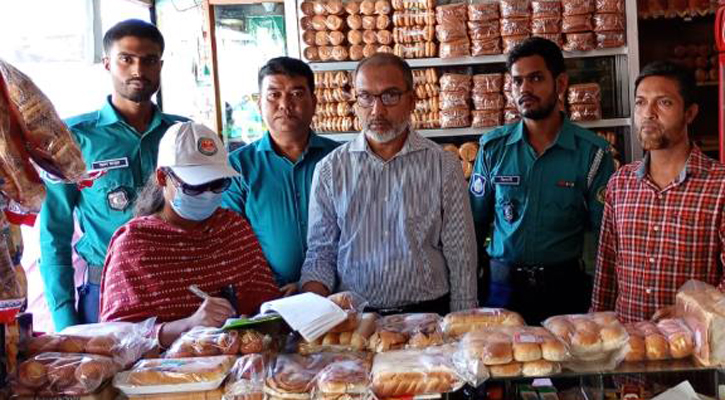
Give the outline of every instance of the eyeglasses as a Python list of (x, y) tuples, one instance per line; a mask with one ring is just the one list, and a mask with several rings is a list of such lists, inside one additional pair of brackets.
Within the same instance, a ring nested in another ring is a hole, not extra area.
[(409, 91), (404, 91), (404, 92), (397, 90), (388, 90), (378, 95), (366, 92), (359, 92), (357, 95), (357, 100), (358, 104), (362, 107), (369, 108), (374, 106), (375, 100), (378, 97), (384, 106), (393, 106), (398, 104), (402, 96)]
[(219, 194), (228, 189), (231, 184), (231, 178), (225, 178), (219, 179), (200, 185), (190, 185), (185, 183), (173, 173), (171, 169), (167, 168), (164, 168), (164, 172), (171, 178), (172, 183), (177, 189), (181, 189), (184, 194), (191, 196), (197, 196), (208, 191)]

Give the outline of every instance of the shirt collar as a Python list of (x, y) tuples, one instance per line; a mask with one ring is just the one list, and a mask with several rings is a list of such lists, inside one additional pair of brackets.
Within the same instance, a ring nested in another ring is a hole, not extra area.
[[(712, 166), (712, 161), (703, 154), (699, 147), (693, 144), (692, 149), (684, 167), (677, 177), (676, 184), (680, 184), (685, 181), (687, 177), (691, 176), (695, 177), (700, 176), (705, 177)], [(634, 171), (637, 179), (641, 180), (646, 177), (650, 162), (650, 153), (647, 152), (638, 168)]]
[[(408, 136), (402, 148), (395, 157), (405, 155), (417, 151), (425, 149), (425, 143), (424, 139), (417, 131), (410, 129)], [(349, 150), (351, 152), (365, 152), (372, 153), (364, 133), (360, 132), (350, 143)]]
[[(97, 123), (99, 127), (111, 125), (121, 122), (126, 123), (123, 118), (113, 106), (111, 102), (111, 96), (109, 95), (106, 99), (103, 106), (99, 111)], [(151, 121), (146, 131), (150, 131), (156, 128), (162, 121), (170, 125), (176, 122), (168, 115), (161, 113), (157, 106), (154, 103), (154, 113)]]
[[(256, 148), (258, 152), (265, 152), (274, 151), (272, 143), (271, 135), (268, 130), (260, 140)], [(318, 135), (314, 131), (310, 130), (310, 136), (307, 148), (306, 147), (305, 153), (312, 148), (324, 148), (325, 144), (324, 140)]]
[[(565, 149), (572, 150), (576, 150), (573, 129), (574, 126), (567, 116), (563, 116), (562, 125), (552, 146), (559, 146)], [(514, 126), (513, 131), (509, 136), (506, 145), (511, 145), (524, 139), (524, 131), (525, 127), (523, 119)]]

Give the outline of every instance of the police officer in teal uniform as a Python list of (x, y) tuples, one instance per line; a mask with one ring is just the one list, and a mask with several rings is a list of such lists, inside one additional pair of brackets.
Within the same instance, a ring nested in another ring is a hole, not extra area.
[[(470, 197), (476, 225), (479, 259), (484, 259), (481, 304), (494, 307), (505, 307), (521, 313), (529, 324), (536, 324), (551, 315), (584, 312), (588, 311), (591, 294), (591, 277), (584, 271), (582, 257), (585, 230), (598, 234), (603, 210), (604, 189), (614, 168), (607, 142), (592, 132), (575, 125), (562, 113), (560, 100), (566, 92), (568, 81), (563, 56), (557, 45), (546, 39), (535, 37), (523, 42), (508, 54), (507, 67), (512, 77), (512, 93), (523, 119), (519, 122), (501, 127), (481, 137), (479, 150), (470, 182)], [(491, 239), (486, 250), (484, 245), (490, 233)]]
[[(71, 118), (66, 122), (80, 147), (88, 169), (105, 172), (91, 187), (80, 190), (76, 185), (63, 183), (46, 174), (47, 196), (40, 214), (40, 231), (41, 253), (39, 264), (45, 288), (45, 294), (56, 331), (75, 324), (97, 322), (99, 285), (108, 243), (116, 229), (131, 219), (133, 206), (137, 194), (155, 168), (159, 142), (168, 127), (184, 118), (161, 113), (150, 99), (159, 87), (164, 41), (161, 34), (155, 26), (140, 20), (126, 20), (112, 27), (104, 36), (104, 66), (112, 78), (113, 91), (100, 110)], [(75, 217), (83, 234), (75, 246), (75, 251), (86, 263), (85, 284), (78, 288), (78, 309), (76, 305), (72, 259), (72, 241)]]

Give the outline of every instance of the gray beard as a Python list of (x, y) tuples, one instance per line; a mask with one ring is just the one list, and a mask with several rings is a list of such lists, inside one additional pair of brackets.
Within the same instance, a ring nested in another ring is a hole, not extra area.
[(365, 136), (379, 143), (387, 143), (401, 136), (410, 126), (410, 122), (405, 122), (399, 126), (395, 126), (392, 128), (383, 132), (378, 132), (371, 130), (366, 127), (363, 127), (363, 132)]

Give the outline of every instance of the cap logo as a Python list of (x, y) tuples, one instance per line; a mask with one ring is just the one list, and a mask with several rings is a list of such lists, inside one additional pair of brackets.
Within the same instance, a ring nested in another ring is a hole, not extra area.
[(218, 150), (216, 144), (214, 140), (210, 138), (206, 138), (202, 137), (203, 138), (199, 138), (197, 145), (199, 152), (207, 156), (212, 156), (216, 154)]

